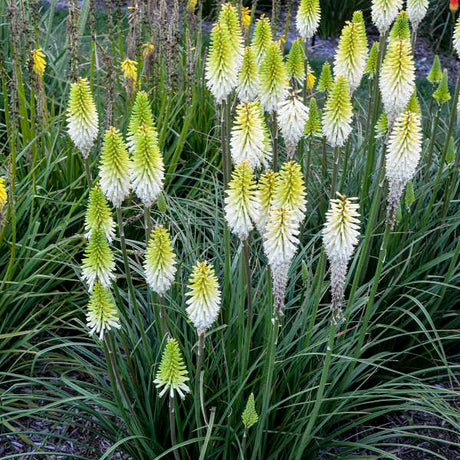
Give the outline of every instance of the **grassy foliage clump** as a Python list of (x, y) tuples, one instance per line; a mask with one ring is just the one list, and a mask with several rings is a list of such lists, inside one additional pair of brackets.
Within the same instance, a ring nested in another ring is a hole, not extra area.
[[(128, 9), (99, 10), (88, 0), (62, 11), (33, 2), (9, 0), (0, 4), (0, 75), (2, 90), (0, 102), (0, 451), (4, 459), (30, 455), (109, 459), (118, 454), (131, 458), (214, 458), (289, 459), (339, 457), (403, 458), (403, 451), (422, 458), (454, 458), (458, 453), (459, 341), (458, 291), (460, 283), (460, 203), (457, 107), (460, 83), (449, 89), (447, 75), (431, 86), (413, 81), (412, 65), (415, 36), (389, 38), (386, 30), (372, 49), (372, 65), (366, 65), (366, 40), (359, 20), (359, 48), (340, 46), (340, 70), (324, 66), (320, 91), (313, 84), (306, 43), (296, 40), (295, 71), (287, 72), (283, 40), (271, 35), (267, 18), (257, 23), (266, 29), (256, 51), (246, 51), (256, 22), (245, 10), (242, 27), (239, 8), (227, 4), (208, 48), (202, 33), (202, 2), (160, 4), (156, 10), (132, 3)], [(304, 30), (318, 25), (317, 10), (304, 1)], [(410, 67), (410, 76), (391, 73), (398, 68)], [(356, 21), (345, 26), (345, 40)], [(86, 435), (76, 440), (74, 428)], [(71, 442), (74, 453), (63, 448)]]

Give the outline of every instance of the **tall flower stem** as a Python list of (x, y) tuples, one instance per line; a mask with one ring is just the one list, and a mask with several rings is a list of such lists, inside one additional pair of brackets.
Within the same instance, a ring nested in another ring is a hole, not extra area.
[(194, 400), (195, 406), (195, 416), (196, 420), (197, 428), (201, 426), (201, 421), (200, 410), (206, 425), (207, 423), (207, 419), (204, 407), (203, 386), (203, 377), (204, 371), (202, 371), (202, 367), (204, 350), (205, 333), (201, 333), (199, 337), (198, 347), (197, 354), (197, 360), (195, 378), (195, 396)]
[(380, 249), (378, 261), (369, 296), (360, 330), (357, 344), (353, 353), (353, 359), (351, 362), (350, 367), (345, 377), (342, 381), (342, 388), (348, 384), (348, 381), (356, 365), (357, 360), (360, 356), (362, 348), (368, 328), (368, 326), (372, 311), (375, 302), (375, 298), (379, 284), (384, 262), (386, 258), (386, 255), (391, 232), (391, 227), (389, 222), (387, 221), (383, 237), (383, 241)]
[(92, 178), (90, 162), (89, 153), (88, 155), (84, 160), (86, 177), (87, 179), (87, 183), (90, 190), (92, 187)]
[(331, 192), (330, 199), (334, 198), (337, 186), (338, 168), (339, 164), (340, 148), (338, 146), (334, 148), (333, 163), (333, 170), (331, 186)]
[(243, 242), (243, 259), (245, 279), (245, 286), (246, 298), (243, 296), (241, 316), (244, 318), (244, 314), (245, 300), (247, 299), (248, 310), (247, 315), (247, 319), (245, 331), (244, 348), (244, 353), (243, 374), (245, 374), (248, 365), (249, 359), (251, 335), (253, 320), (252, 290), (251, 283), (252, 285), (250, 266), (250, 252), (249, 248), (250, 240), (250, 236)]
[(303, 89), (303, 96), (304, 104), (306, 104), (307, 100), (308, 93), (307, 86), (308, 66), (308, 40), (307, 38), (304, 42), (304, 59), (305, 77)]
[(424, 176), (424, 183), (426, 184), (429, 179), (429, 175), (431, 168), (433, 156), (434, 148), (439, 122), (442, 105), (438, 103), (438, 110), (437, 110), (433, 124), (433, 128), (430, 134), (431, 137), (429, 147), (427, 160), (426, 165), (426, 170)]
[(311, 440), (310, 435), (318, 416), (318, 414), (322, 404), (324, 391), (327, 381), (332, 355), (333, 347), (337, 329), (337, 324), (332, 320), (329, 330), (329, 335), (326, 350), (325, 359), (322, 367), (322, 371), (314, 406), (309, 418), (309, 421), (300, 441), (300, 446), (297, 448), (296, 453), (295, 460), (301, 460), (303, 452)]
[[(174, 398), (170, 396), (169, 397), (169, 401), (168, 405), (169, 409), (170, 434), (170, 435), (172, 447), (173, 447), (177, 444), (176, 437), (176, 424), (175, 417)], [(178, 451), (176, 448), (174, 451), (174, 456), (176, 460), (180, 460), (180, 456)]]
[[(444, 151), (447, 151), (449, 141), (453, 131), (456, 119), (457, 113), (457, 106), (459, 98), (460, 88), (460, 74), (457, 79), (455, 91), (454, 96), (452, 103), (451, 115), (447, 134), (444, 147)], [(441, 218), (444, 219), (447, 214), (450, 201), (450, 197), (452, 193), (453, 189), (456, 184), (456, 175), (454, 174), (452, 179), (448, 187), (444, 196), (444, 201), (442, 210), (441, 214)], [(455, 166), (458, 169), (460, 166), (460, 156), (457, 156), (457, 160)]]
[[(227, 106), (229, 101), (223, 100), (221, 108), (221, 136), (222, 158), (224, 185), (224, 190), (226, 190), (230, 177), (231, 172), (230, 153), (228, 147), (228, 130), (227, 121), (229, 117), (229, 112)], [(224, 250), (225, 254), (224, 271), (224, 300), (226, 308), (227, 313), (228, 311), (230, 292), (231, 256), (230, 251), (230, 230), (227, 223), (225, 223), (224, 232)]]
[(275, 112), (272, 117), (273, 129), (273, 168), (274, 172), (278, 172), (278, 146), (279, 142), (278, 133), (278, 125), (276, 116)]
[[(308, 194), (308, 187), (310, 175), (311, 167), (311, 160), (312, 140), (312, 136), (311, 136), (308, 141), (307, 154), (305, 158), (304, 170), (305, 172), (304, 176), (305, 188)], [(303, 141), (303, 144), (305, 144), (305, 141)]]
[(123, 258), (129, 294), (130, 302), (135, 314), (137, 325), (140, 331), (142, 339), (146, 347), (150, 350), (149, 353), (152, 358), (151, 353), (150, 347), (146, 337), (144, 328), (142, 323), (138, 306), (136, 300), (134, 288), (130, 270), (127, 252), (126, 241), (123, 222), (122, 215), (121, 207), (117, 207), (117, 217)]
[(379, 75), (386, 47), (388, 33), (380, 35), (376, 74), (374, 75), (372, 98), (372, 114), (368, 114), (371, 118), (370, 126), (367, 132), (367, 137), (364, 145), (366, 145), (368, 149), (365, 170), (363, 178), (362, 192), (361, 197), (360, 204), (363, 211), (367, 206), (371, 181), (371, 177), (374, 166), (375, 160), (376, 146), (375, 125), (378, 119), (381, 100), (379, 89)]
[(151, 207), (149, 206), (144, 206), (144, 219), (145, 231), (146, 247), (147, 247), (151, 233), (152, 233), (151, 216)]
[[(266, 356), (263, 374), (261, 382), (263, 382), (262, 404), (260, 414), (254, 446), (252, 460), (254, 460), (261, 455), (263, 443), (263, 436), (268, 420), (268, 413), (275, 363), (276, 346), (278, 339), (279, 319), (274, 317), (274, 312), (271, 308), (266, 308), (266, 329), (268, 333), (268, 340), (266, 344)], [(271, 278), (271, 273), (268, 272), (267, 293), (269, 300), (268, 305), (273, 305), (272, 285)]]
[(326, 182), (327, 174), (327, 145), (326, 138), (327, 137), (323, 136), (322, 145), (322, 182), (324, 183)]

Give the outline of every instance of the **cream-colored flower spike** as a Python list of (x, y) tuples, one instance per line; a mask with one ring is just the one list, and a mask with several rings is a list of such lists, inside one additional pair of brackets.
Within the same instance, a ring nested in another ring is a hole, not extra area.
[(124, 142), (120, 131), (112, 127), (105, 133), (100, 162), (100, 184), (101, 188), (108, 200), (112, 202), (115, 207), (119, 207), (129, 194), (130, 186), (130, 176), (131, 162)]
[(306, 190), (303, 176), (300, 164), (292, 160), (283, 164), (277, 180), (273, 196), (272, 206), (276, 208), (285, 208), (291, 212), (291, 217), (299, 222), (304, 220), (306, 208)]
[(403, 0), (373, 0), (371, 8), (372, 21), (379, 31), (381, 35), (382, 34), (388, 31), (403, 5)]
[(248, 161), (243, 161), (235, 166), (233, 173), (226, 192), (225, 205), (225, 217), (232, 231), (243, 241), (247, 239), (251, 230), (253, 229), (253, 222), (256, 217), (258, 209), (258, 205), (256, 193), (256, 183), (253, 172)]
[(413, 178), (420, 159), (422, 144), (421, 119), (419, 114), (406, 110), (396, 121), (392, 130), (386, 152), (386, 176), (389, 184), (388, 199), (387, 219), (392, 227), (395, 221), (395, 215), (404, 189), (408, 182)]
[(342, 147), (345, 143), (352, 130), (351, 122), (353, 117), (352, 106), (347, 81), (343, 76), (338, 76), (326, 101), (322, 119), (323, 127), (323, 134), (331, 146), (336, 147)]
[(382, 65), (379, 83), (384, 107), (390, 126), (405, 108), (410, 98), (414, 91), (415, 79), (415, 67), (413, 58), (411, 45), (407, 40), (401, 39), (395, 39), (390, 42), (389, 47)]
[(330, 208), (326, 214), (326, 222), (322, 231), (324, 247), (328, 259), (330, 263), (331, 277), (332, 312), (334, 321), (338, 321), (341, 316), (341, 309), (347, 272), (348, 263), (358, 242), (359, 230), (359, 205), (351, 202), (357, 198), (348, 198), (338, 193), (339, 198), (331, 200), (330, 204)]
[(288, 78), (287, 71), (278, 42), (271, 42), (267, 47), (259, 69), (259, 80), (260, 88), (259, 95), (261, 104), (265, 111), (272, 113), (276, 111), (280, 102), (287, 96), (288, 88)]
[(239, 60), (238, 56), (233, 45), (231, 35), (226, 25), (218, 22), (214, 24), (211, 34), (211, 42), (208, 55), (206, 62), (206, 74), (207, 86), (213, 95), (217, 103), (219, 104), (230, 94), (237, 83)]
[(267, 170), (261, 174), (258, 184), (257, 192), (258, 210), (255, 220), (257, 228), (261, 236), (264, 236), (266, 225), (268, 221), (278, 177), (278, 173), (271, 170)]
[(220, 308), (221, 294), (217, 278), (215, 272), (214, 267), (206, 262), (198, 262), (194, 267), (190, 277), (188, 287), (189, 291), (185, 295), (189, 297), (186, 301), (188, 306), (186, 310), (189, 318), (192, 322), (197, 330), (198, 335), (205, 333), (208, 328), (214, 323), (217, 318)]
[(320, 3), (319, 0), (301, 0), (298, 10), (297, 14), (296, 23), (297, 30), (299, 34), (304, 40), (308, 40), (313, 37), (316, 32), (318, 28), (321, 17)]
[(120, 329), (120, 325), (118, 311), (110, 291), (97, 281), (91, 292), (86, 314), (87, 324), (90, 330), (90, 335), (97, 334), (100, 340), (102, 340), (105, 333), (113, 328)]
[(146, 207), (151, 207), (156, 200), (163, 188), (164, 176), (164, 164), (158, 141), (158, 136), (155, 127), (141, 126), (134, 135), (133, 140), (133, 146), (131, 166), (130, 172), (133, 190)]
[(407, 11), (409, 19), (415, 31), (418, 27), (418, 26), (425, 16), (429, 5), (429, 0), (407, 0)]
[(243, 161), (248, 161), (251, 169), (256, 169), (263, 166), (267, 167), (271, 159), (271, 155), (272, 151), (269, 136), (262, 109), (259, 102), (255, 101), (250, 103), (244, 102), (237, 106), (234, 125), (232, 129), (230, 142), (231, 148), (231, 156), (234, 163), (237, 164)]
[(148, 243), (144, 265), (144, 270), (146, 281), (153, 291), (162, 297), (171, 286), (175, 276), (176, 270), (176, 256), (173, 250), (170, 234), (167, 229), (162, 226), (156, 226), (152, 232)]
[(297, 94), (294, 93), (284, 101), (279, 104), (277, 117), (282, 136), (284, 137), (288, 158), (292, 159), (298, 144), (303, 135), (306, 122), (308, 118), (309, 110), (300, 99)]
[(287, 275), (292, 259), (296, 253), (299, 242), (298, 237), (300, 224), (293, 212), (285, 208), (273, 208), (270, 213), (263, 240), (264, 251), (268, 259), (272, 275), (274, 302), (274, 309), (273, 314), (278, 317), (282, 315), (282, 309), (284, 305), (284, 297), (288, 279)]
[(85, 159), (88, 157), (91, 148), (98, 134), (98, 115), (91, 90), (88, 80), (79, 78), (77, 82), (71, 84), (70, 94), (67, 112), (68, 132), (70, 137)]
[(453, 35), (453, 46), (458, 56), (460, 57), (460, 16), (459, 16), (456, 22)]
[(360, 84), (365, 69), (367, 57), (367, 39), (363, 17), (361, 10), (354, 13), (352, 21), (347, 22), (342, 31), (334, 61), (334, 73), (336, 77), (340, 75), (344, 77), (348, 80), (349, 90), (352, 94)]
[(259, 90), (259, 86), (258, 67), (255, 53), (252, 47), (246, 47), (243, 55), (243, 59), (241, 67), (239, 71), (238, 78), (237, 94), (240, 101), (252, 101), (257, 97)]

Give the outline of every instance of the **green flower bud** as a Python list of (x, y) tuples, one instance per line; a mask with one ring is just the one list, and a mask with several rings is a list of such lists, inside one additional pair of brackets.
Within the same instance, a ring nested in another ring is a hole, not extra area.
[(415, 196), (413, 182), (411, 179), (407, 184), (405, 192), (405, 204), (407, 208), (410, 208), (412, 204), (413, 204), (415, 200)]
[(305, 56), (303, 48), (303, 43), (301, 38), (299, 38), (293, 42), (290, 51), (288, 55), (286, 64), (288, 76), (296, 80), (300, 84), (304, 81), (305, 77), (305, 69), (304, 60)]
[(244, 425), (246, 429), (248, 429), (252, 426), (257, 423), (259, 418), (255, 408), (255, 404), (254, 395), (252, 392), (249, 397), (245, 408), (242, 414), (242, 420)]
[(254, 31), (253, 37), (251, 42), (251, 46), (254, 50), (256, 57), (257, 62), (259, 65), (264, 56), (267, 47), (273, 42), (271, 26), (269, 18), (262, 15), (261, 18), (256, 21)]
[(451, 136), (449, 140), (445, 160), (448, 165), (452, 164), (455, 160), (456, 157), (455, 154), (454, 138)]
[(185, 394), (191, 391), (185, 382), (189, 380), (187, 371), (178, 343), (175, 339), (169, 339), (164, 350), (158, 372), (157, 372), (155, 381), (157, 389), (163, 387), (159, 395), (161, 398), (168, 390), (170, 397), (174, 398), (175, 390), (183, 400)]
[(448, 74), (446, 68), (443, 72), (441, 80), (437, 89), (433, 94), (433, 98), (441, 105), (450, 100), (451, 98), (448, 87)]
[(369, 76), (368, 77), (369, 79), (373, 79), (376, 74), (377, 70), (378, 58), (378, 54), (379, 46), (378, 42), (374, 42), (374, 43), (371, 48), (368, 58), (364, 73)]
[(318, 91), (327, 93), (332, 89), (333, 83), (333, 79), (331, 70), (331, 66), (329, 62), (325, 62), (322, 67), (322, 70), (318, 81), (317, 88)]
[(390, 35), (390, 41), (397, 39), (407, 40), (409, 41), (411, 37), (410, 35), (410, 31), (408, 15), (406, 11), (401, 11), (397, 17), (395, 22), (391, 30)]
[(309, 116), (306, 123), (304, 132), (307, 137), (322, 137), (322, 127), (321, 116), (317, 106), (316, 100), (313, 96), (310, 100), (309, 112)]
[(442, 78), (442, 72), (440, 60), (438, 55), (435, 55), (432, 66), (429, 73), (427, 77), (427, 80), (432, 84), (439, 84)]

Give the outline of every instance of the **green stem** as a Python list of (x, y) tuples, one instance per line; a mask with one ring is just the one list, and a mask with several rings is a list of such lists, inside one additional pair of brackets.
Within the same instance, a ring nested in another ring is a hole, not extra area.
[(86, 177), (87, 179), (87, 183), (90, 190), (92, 187), (92, 179), (90, 163), (89, 156), (84, 159)]
[[(170, 434), (171, 442), (173, 448), (177, 443), (176, 438), (176, 424), (175, 419), (174, 398), (170, 396), (169, 397), (169, 402), (168, 406), (169, 410)], [(176, 460), (180, 460), (180, 456), (178, 451), (176, 448), (174, 451), (174, 456)]]
[(360, 356), (362, 348), (368, 328), (369, 321), (371, 316), (375, 301), (375, 298), (379, 284), (384, 262), (386, 258), (387, 249), (391, 232), (391, 227), (389, 222), (387, 221), (383, 238), (383, 242), (380, 249), (378, 261), (369, 296), (359, 334), (358, 342), (353, 354), (353, 359), (351, 362), (350, 367), (343, 381), (343, 385), (346, 386)]
[[(457, 111), (457, 106), (459, 97), (460, 89), (460, 73), (457, 79), (456, 86), (451, 108), (451, 115), (447, 134), (444, 147), (444, 151), (447, 151), (449, 141), (453, 131), (456, 119)], [(452, 191), (456, 184), (456, 175), (454, 174), (444, 196), (444, 201), (441, 216), (442, 220), (446, 217), (448, 210)], [(458, 155), (455, 167), (457, 171), (460, 166), (460, 155)]]
[(274, 172), (278, 172), (278, 145), (279, 141), (278, 134), (278, 125), (276, 116), (275, 112), (272, 117), (273, 129), (273, 166)]
[(204, 408), (204, 402), (202, 382), (203, 382), (202, 373), (203, 375), (202, 368), (204, 349), (205, 334), (204, 332), (200, 334), (199, 338), (197, 354), (197, 360), (195, 376), (195, 396), (194, 400), (195, 408), (195, 416), (197, 428), (198, 430), (201, 425), (201, 421), (200, 410), (206, 424), (207, 424), (206, 415)]
[(300, 460), (306, 457), (302, 457), (304, 451), (311, 440), (310, 434), (316, 422), (323, 400), (323, 396), (328, 376), (332, 355), (334, 340), (336, 335), (337, 325), (334, 321), (331, 321), (329, 332), (329, 336), (327, 344), (325, 359), (323, 364), (321, 376), (314, 406), (312, 412), (309, 417), (309, 421), (300, 441), (300, 445), (296, 452), (295, 460)]
[[(249, 248), (250, 240), (250, 235), (243, 243), (243, 257), (245, 277), (245, 290), (248, 307), (247, 320), (245, 331), (244, 348), (244, 356), (243, 375), (245, 375), (249, 360), (251, 335), (253, 320), (252, 290), (252, 285), (250, 266), (250, 252)], [(240, 313), (244, 319), (245, 297), (243, 294), (242, 309)]]
[(330, 199), (334, 199), (337, 185), (338, 168), (340, 152), (340, 147), (336, 146), (334, 149), (333, 166), (333, 170), (331, 186), (331, 190)]
[(147, 347), (149, 355), (153, 360), (151, 347), (150, 347), (146, 337), (145, 332), (141, 318), (138, 305), (136, 301), (135, 293), (130, 270), (127, 252), (126, 241), (122, 216), (121, 207), (117, 207), (117, 215), (120, 239), (125, 270), (128, 287), (130, 302), (135, 314), (137, 325), (140, 331), (142, 339), (144, 343), (145, 347)]
[(428, 183), (431, 167), (433, 157), (434, 147), (440, 116), (442, 105), (438, 103), (438, 110), (437, 110), (433, 125), (433, 129), (431, 133), (430, 143), (429, 147), (425, 173), (424, 178), (424, 184)]
[[(268, 420), (268, 412), (272, 388), (272, 384), (274, 373), (276, 348), (278, 337), (279, 319), (273, 317), (274, 309), (266, 308), (266, 326), (268, 329), (268, 341), (266, 345), (266, 357), (263, 376), (261, 382), (263, 382), (262, 404), (260, 414), (252, 458), (254, 460), (259, 456), (260, 459), (262, 452), (263, 440), (263, 436)], [(267, 292), (268, 298), (272, 300), (266, 304), (273, 305), (271, 281), (271, 272), (267, 284)]]

